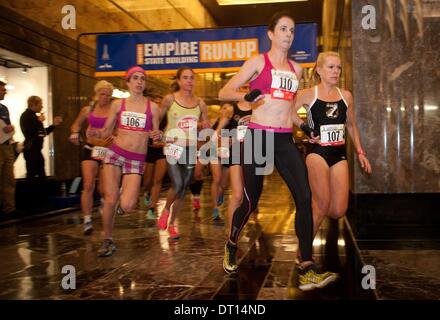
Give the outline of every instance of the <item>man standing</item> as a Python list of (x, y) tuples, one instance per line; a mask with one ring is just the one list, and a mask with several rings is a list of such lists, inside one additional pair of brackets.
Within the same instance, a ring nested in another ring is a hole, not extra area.
[[(15, 181), (13, 169), (14, 161), (14, 145), (12, 145), (12, 136), (14, 132), (14, 127), (11, 123), (8, 108), (0, 103), (0, 181), (0, 207), (2, 212), (7, 214), (15, 211)], [(6, 83), (0, 81), (0, 101), (4, 100), (4, 98), (7, 92), (6, 87)]]
[[(49, 134), (62, 122), (62, 118), (58, 116), (54, 118), (53, 124), (47, 128), (44, 128), (43, 123), (45, 119), (44, 115), (41, 112), (43, 108), (42, 99), (37, 96), (30, 96), (27, 101), (28, 107), (23, 113), (20, 118), (20, 126), (25, 138), (23, 151), (26, 162), (27, 178), (29, 180), (45, 178), (46, 176), (44, 168), (44, 158), (41, 152), (43, 145), (44, 137)], [(40, 115), (36, 116), (38, 112)]]

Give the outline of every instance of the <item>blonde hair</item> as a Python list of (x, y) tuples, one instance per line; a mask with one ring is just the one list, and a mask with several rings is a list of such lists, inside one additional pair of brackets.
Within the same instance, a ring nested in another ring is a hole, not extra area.
[(321, 81), (321, 79), (317, 71), (317, 68), (323, 66), (327, 57), (331, 56), (340, 58), (340, 57), (339, 53), (332, 51), (330, 51), (320, 52), (317, 58), (317, 61), (313, 69), (312, 74), (312, 79), (313, 85), (318, 85)]
[(108, 89), (112, 91), (113, 91), (114, 87), (111, 83), (105, 80), (101, 80), (97, 82), (94, 87), (94, 92), (96, 93), (101, 89)]

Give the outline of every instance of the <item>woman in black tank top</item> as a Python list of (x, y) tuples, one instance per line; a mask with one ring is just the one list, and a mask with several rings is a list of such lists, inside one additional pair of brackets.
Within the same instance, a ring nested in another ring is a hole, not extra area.
[(232, 223), (232, 217), (234, 212), (239, 206), (243, 197), (243, 183), (242, 172), (239, 158), (233, 157), (233, 152), (232, 148), (233, 144), (241, 143), (242, 137), (243, 137), (250, 119), (252, 112), (251, 104), (245, 101), (224, 104), (225, 111), (222, 116), (216, 129), (218, 135), (220, 136), (222, 128), (229, 131), (230, 135), (232, 130), (236, 131), (233, 138), (229, 141), (229, 157), (222, 159), (222, 166), (229, 169), (229, 178), (231, 186), (231, 196), (229, 200), (226, 221), (226, 230), (228, 235), (228, 233)]
[(313, 235), (315, 236), (322, 222), (326, 216), (337, 219), (345, 215), (348, 204), (349, 185), (348, 164), (346, 158), (345, 142), (346, 140), (345, 127), (348, 132), (358, 156), (359, 164), (366, 173), (371, 173), (371, 166), (361, 145), (359, 134), (355, 120), (352, 97), (351, 93), (346, 90), (342, 90), (337, 87), (341, 71), (341, 61), (338, 54), (334, 52), (324, 52), (319, 54), (314, 72), (316, 86), (299, 92), (297, 97), (296, 108), (306, 105), (308, 110), (308, 124), (313, 130), (318, 139), (312, 139), (311, 149), (306, 159), (309, 181), (312, 192), (313, 226)]

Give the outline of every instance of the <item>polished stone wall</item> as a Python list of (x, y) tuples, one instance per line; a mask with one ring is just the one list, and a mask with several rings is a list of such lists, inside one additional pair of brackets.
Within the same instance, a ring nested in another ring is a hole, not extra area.
[[(355, 194), (378, 193), (388, 194), (399, 193), (440, 193), (440, 53), (439, 49), (440, 37), (440, 1), (426, 0), (353, 0), (352, 11), (353, 90), (355, 104), (356, 118), (364, 148), (373, 166), (373, 174), (369, 177), (363, 174), (360, 167), (354, 162), (351, 191)], [(362, 25), (362, 19), (365, 23), (368, 10), (362, 11), (366, 5), (371, 5), (375, 10), (376, 29), (365, 29)]]

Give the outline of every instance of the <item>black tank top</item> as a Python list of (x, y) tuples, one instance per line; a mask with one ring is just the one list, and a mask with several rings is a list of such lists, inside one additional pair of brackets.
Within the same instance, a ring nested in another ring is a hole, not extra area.
[(315, 85), (315, 96), (313, 101), (308, 108), (308, 122), (310, 127), (321, 136), (321, 140), (327, 141), (320, 145), (341, 145), (345, 143), (344, 138), (345, 140), (345, 127), (347, 115), (347, 104), (339, 88), (336, 88), (341, 96), (340, 100), (333, 102), (325, 101), (318, 99), (318, 87)]
[(236, 129), (238, 125), (239, 126), (248, 126), (248, 124), (251, 118), (252, 110), (244, 111), (240, 110), (236, 102), (232, 102), (234, 103), (231, 103), (233, 107), (233, 114), (230, 120), (226, 126), (225, 125), (225, 129), (229, 130)]

